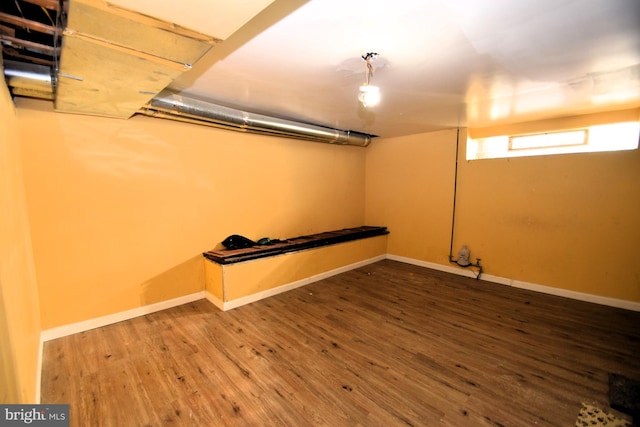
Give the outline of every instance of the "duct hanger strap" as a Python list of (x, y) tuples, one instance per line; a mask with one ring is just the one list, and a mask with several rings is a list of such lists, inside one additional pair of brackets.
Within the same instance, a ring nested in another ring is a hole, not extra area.
[[(211, 103), (206, 101), (185, 97), (170, 91), (165, 90), (152, 99), (141, 112), (147, 115), (212, 125), (236, 130), (262, 134), (268, 134), (320, 142), (343, 145), (368, 146), (373, 136), (358, 132), (334, 129), (321, 126), (253, 113)], [(158, 111), (165, 114), (157, 114)]]

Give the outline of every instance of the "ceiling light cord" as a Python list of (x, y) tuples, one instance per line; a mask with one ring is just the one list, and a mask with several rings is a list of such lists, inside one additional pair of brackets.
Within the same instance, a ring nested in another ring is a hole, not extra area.
[(365, 75), (365, 83), (359, 88), (358, 99), (364, 107), (372, 107), (378, 104), (380, 100), (379, 87), (370, 85), (371, 79), (374, 72), (374, 68), (370, 61), (379, 55), (376, 53), (371, 52), (361, 56), (365, 61), (366, 70)]
[(372, 64), (371, 63), (371, 59), (373, 59), (379, 55), (376, 53), (371, 52), (362, 56), (362, 57), (365, 61), (367, 70), (365, 74), (365, 85), (369, 85), (374, 72), (374, 68)]

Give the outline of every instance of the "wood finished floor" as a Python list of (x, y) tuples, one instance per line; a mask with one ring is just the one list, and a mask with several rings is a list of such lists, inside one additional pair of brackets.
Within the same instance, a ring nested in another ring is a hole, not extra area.
[(361, 426), (573, 426), (583, 401), (606, 409), (609, 371), (640, 379), (640, 313), (530, 292), (386, 260), (223, 313), (204, 300), (45, 343), (42, 382), (42, 403), (71, 403), (71, 426)]

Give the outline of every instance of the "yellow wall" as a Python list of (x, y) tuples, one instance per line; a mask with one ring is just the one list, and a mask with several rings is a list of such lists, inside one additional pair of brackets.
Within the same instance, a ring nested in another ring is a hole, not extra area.
[(448, 264), (449, 240), (451, 228), (452, 195), (454, 183), (455, 145), (456, 129), (437, 132), (393, 138), (376, 140), (367, 148), (366, 165), (366, 224), (385, 226), (390, 230), (388, 241), (388, 253), (396, 255), (443, 264)]
[[(465, 161), (465, 130), (461, 134), (454, 248), (454, 258), (462, 244), (468, 244), (473, 261), (479, 256), (487, 274), (578, 292), (640, 302), (640, 267), (637, 248), (640, 238), (640, 151), (629, 151), (473, 161)], [(455, 130), (376, 141), (367, 151), (366, 222), (389, 226), (389, 253), (440, 264), (448, 264), (454, 170)]]
[[(281, 238), (367, 224), (389, 226), (388, 253), (448, 266), (457, 131), (451, 130), (378, 140), (365, 149), (250, 135), (144, 117), (122, 120), (54, 113), (49, 102), (19, 99), (17, 114), (18, 136), (21, 150), (43, 330), (86, 320), (205, 290), (204, 267), (201, 253), (218, 245), (226, 236), (236, 233), (255, 239), (262, 237)], [(640, 278), (634, 253), (640, 234), (636, 219), (639, 213), (639, 151), (490, 160), (468, 162), (464, 160), (466, 134), (463, 129), (461, 136), (454, 256), (463, 242), (471, 248), (472, 258), (481, 257), (487, 274), (598, 295), (640, 302)], [(7, 100), (3, 115), (14, 115)], [(27, 229), (26, 214), (17, 216)]]
[(140, 116), (125, 120), (53, 113), (49, 102), (20, 99), (17, 111), (41, 307), (43, 329), (89, 319), (204, 290), (202, 252), (213, 248), (230, 234), (241, 234), (253, 239), (264, 237), (282, 238), (364, 225), (364, 149), (252, 135)]
[(40, 335), (40, 322), (36, 284), (27, 211), (24, 192), (20, 156), (17, 137), (15, 112), (6, 86), (3, 79), (0, 85), (0, 288), (0, 403), (35, 403), (37, 398), (37, 371)]

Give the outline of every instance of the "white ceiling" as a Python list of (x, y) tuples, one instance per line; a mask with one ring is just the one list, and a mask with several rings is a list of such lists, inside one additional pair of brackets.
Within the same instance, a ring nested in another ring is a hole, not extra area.
[[(188, 95), (260, 113), (388, 137), (462, 126), (477, 127), (640, 106), (640, 2), (636, 0), (301, 0), (187, 0), (117, 1), (126, 7), (225, 40), (209, 51), (191, 70), (176, 80), (170, 87)], [(379, 85), (383, 99), (377, 107), (366, 109), (357, 102), (358, 88), (365, 80), (365, 63), (360, 57), (369, 51), (380, 54), (372, 63), (376, 69), (370, 84)], [(225, 25), (228, 15), (242, 9), (262, 12), (237, 30)]]

